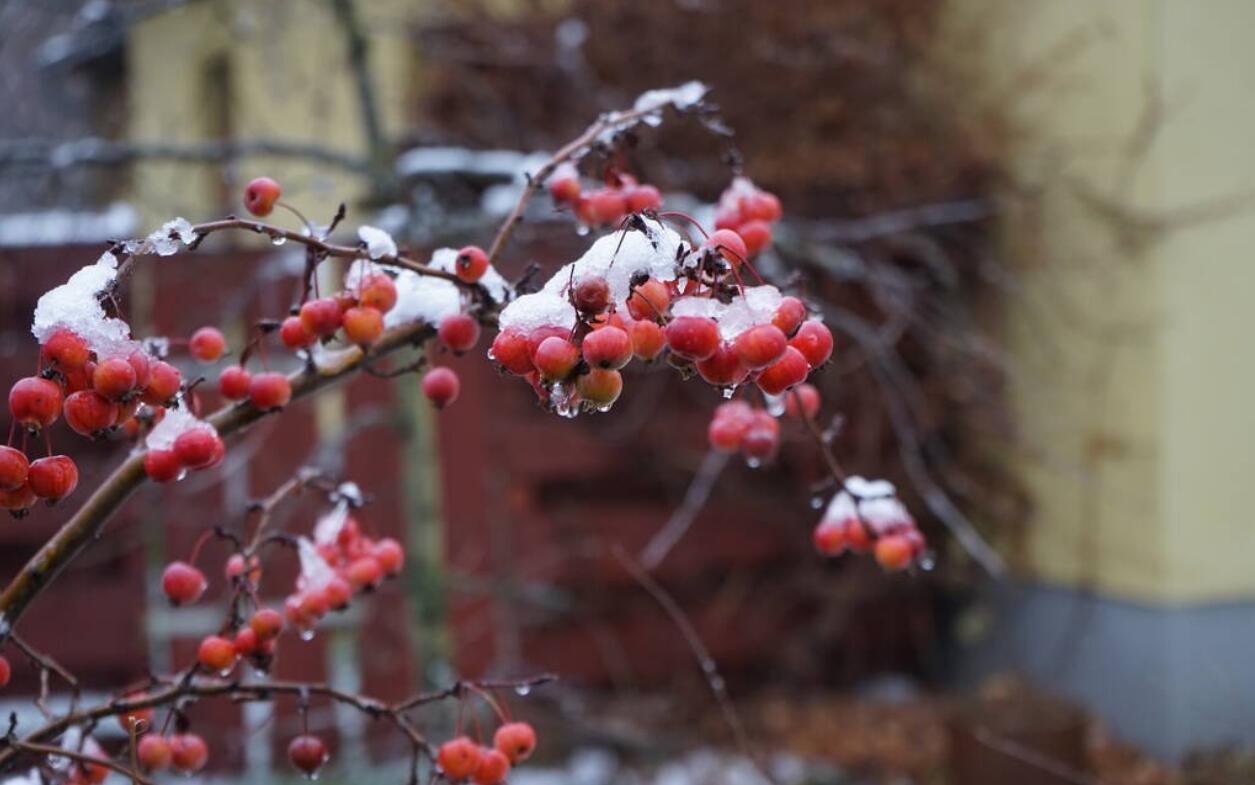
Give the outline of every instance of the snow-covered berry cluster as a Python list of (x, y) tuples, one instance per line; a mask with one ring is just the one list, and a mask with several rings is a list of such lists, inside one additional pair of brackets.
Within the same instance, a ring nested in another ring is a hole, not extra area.
[(770, 246), (773, 236), (773, 226), (782, 216), (781, 203), (775, 195), (758, 187), (746, 177), (737, 176), (721, 195), (716, 207), (715, 222), (716, 229), (728, 229), (736, 232), (742, 238), (750, 255), (754, 256)]
[(925, 540), (914, 519), (896, 495), (896, 488), (885, 480), (868, 480), (855, 476), (845, 481), (845, 487), (834, 496), (813, 533), (814, 546), (823, 555), (836, 556), (848, 551), (856, 553), (873, 552), (878, 563), (887, 570), (902, 570), (916, 562), (925, 554)]

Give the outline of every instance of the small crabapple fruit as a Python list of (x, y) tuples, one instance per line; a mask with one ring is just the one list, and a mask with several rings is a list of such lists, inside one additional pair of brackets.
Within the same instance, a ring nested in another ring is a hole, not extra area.
[(586, 214), (593, 224), (613, 224), (619, 222), (628, 211), (628, 202), (622, 193), (611, 189), (602, 189), (591, 193), (587, 196), (585, 208)]
[(0, 491), (0, 508), (7, 510), (12, 516), (20, 518), (25, 515), (34, 504), (38, 498), (27, 481), (17, 488), (9, 490)]
[(580, 353), (577, 347), (564, 337), (551, 335), (543, 340), (537, 348), (533, 358), (533, 362), (542, 379), (553, 382), (567, 378), (579, 362), (580, 358)]
[(741, 448), (748, 458), (764, 462), (771, 460), (775, 455), (779, 446), (779, 427), (776, 419), (766, 412), (761, 410), (754, 413), (754, 417), (743, 437)]
[(792, 337), (806, 318), (806, 307), (800, 299), (792, 296), (784, 296), (777, 308), (772, 323), (788, 336)]
[(202, 597), (207, 588), (207, 581), (203, 572), (194, 566), (182, 561), (173, 561), (163, 571), (161, 582), (162, 589), (170, 602), (176, 606), (194, 603)]
[(820, 554), (828, 556), (837, 556), (844, 552), (847, 544), (845, 526), (838, 522), (821, 521), (819, 525), (814, 529), (812, 536), (814, 547)]
[(713, 354), (705, 359), (697, 362), (695, 365), (700, 376), (709, 384), (722, 387), (730, 387), (740, 384), (748, 376), (749, 370), (732, 345), (725, 343), (720, 343)]
[(169, 742), (173, 767), (181, 772), (192, 773), (201, 770), (208, 761), (208, 748), (203, 738), (197, 734), (185, 733), (170, 737)]
[(174, 398), (178, 392), (182, 381), (181, 372), (174, 366), (164, 361), (151, 362), (150, 379), (142, 397), (143, 402), (156, 406), (164, 406)]
[(303, 734), (292, 739), (288, 747), (288, 756), (294, 766), (308, 776), (314, 775), (328, 761), (329, 757), (325, 744), (319, 737), (309, 734)]
[(629, 313), (634, 319), (643, 319), (656, 320), (663, 316), (671, 301), (671, 293), (666, 284), (653, 278), (649, 278), (638, 285), (634, 286), (631, 293), (626, 302)]
[(135, 372), (135, 388), (142, 390), (150, 385), (151, 381), (151, 360), (146, 351), (139, 349), (130, 353), (127, 357), (127, 361)]
[(631, 360), (633, 353), (632, 341), (627, 332), (617, 327), (607, 326), (590, 333), (584, 337), (582, 344), (582, 352), (585, 362), (595, 368), (615, 370), (622, 368)]
[(782, 356), (774, 363), (759, 373), (756, 382), (759, 388), (770, 395), (779, 395), (799, 384), (804, 382), (811, 368), (802, 353), (790, 345)]
[(602, 313), (609, 307), (611, 300), (611, 294), (609, 285), (606, 279), (599, 275), (585, 275), (579, 279), (571, 291), (571, 299), (576, 310), (582, 314), (589, 315), (594, 315)]
[(430, 370), (422, 379), (421, 388), (424, 396), (440, 410), (455, 402), (460, 392), (460, 380), (455, 371), (446, 367), (438, 367)]
[(790, 346), (798, 350), (812, 368), (820, 367), (830, 358), (833, 350), (833, 338), (830, 330), (821, 322), (817, 320), (811, 320), (803, 323), (798, 329), (796, 333), (790, 340)]
[(113, 426), (118, 418), (119, 410), (117, 405), (93, 390), (84, 390), (70, 394), (65, 399), (63, 405), (63, 415), (68, 426), (77, 433), (86, 436), (93, 436)]
[(70, 457), (63, 455), (54, 455), (31, 462), (29, 467), (27, 482), (35, 495), (50, 502), (58, 501), (73, 492), (77, 485), (79, 477), (77, 466)]
[(169, 743), (165, 737), (155, 734), (147, 734), (139, 740), (136, 753), (139, 764), (147, 771), (161, 771), (167, 769), (172, 763), (172, 752)]
[(144, 467), (146, 475), (151, 479), (160, 483), (170, 482), (179, 478), (184, 468), (176, 453), (171, 449), (149, 449), (146, 453), (144, 459)]
[(568, 175), (566, 176), (555, 176), (548, 181), (547, 186), (551, 196), (556, 202), (565, 203), (576, 203), (581, 197), (581, 186), (578, 177)]
[(817, 415), (821, 405), (821, 398), (818, 389), (810, 384), (801, 384), (785, 397), (785, 411), (788, 416), (801, 419), (812, 419)]
[(126, 357), (111, 357), (98, 362), (93, 372), (92, 381), (95, 391), (106, 398), (112, 400), (116, 400), (125, 396), (135, 388), (137, 380), (137, 375), (135, 369)]
[(902, 570), (909, 566), (913, 560), (915, 555), (911, 542), (907, 537), (900, 534), (890, 534), (879, 538), (876, 542), (874, 548), (874, 555), (876, 560), (884, 569), (892, 571)]
[(237, 631), (233, 639), (233, 646), (236, 653), (239, 657), (248, 657), (254, 654), (257, 650), (259, 643), (259, 638), (254, 630), (249, 627), (243, 627)]
[(680, 316), (668, 323), (665, 329), (667, 343), (673, 354), (688, 360), (699, 361), (710, 357), (718, 350), (720, 343), (719, 327), (714, 320), (704, 316)]
[(372, 588), (382, 581), (383, 575), (383, 570), (378, 560), (371, 556), (367, 556), (355, 560), (349, 566), (346, 572), (347, 577), (354, 589), (361, 590)]
[(384, 333), (384, 321), (382, 313), (375, 308), (362, 306), (348, 308), (343, 314), (343, 326), (346, 338), (353, 343), (363, 346), (368, 346), (372, 344)]
[(633, 320), (628, 326), (628, 333), (631, 338), (633, 347), (633, 353), (636, 358), (647, 361), (651, 361), (657, 357), (665, 347), (666, 343), (665, 334), (661, 326), (650, 319)]
[(249, 387), (249, 399), (253, 406), (264, 411), (268, 411), (282, 408), (290, 402), (292, 394), (291, 385), (287, 377), (281, 373), (275, 372), (264, 372), (252, 376)]
[(718, 229), (708, 237), (704, 244), (707, 248), (716, 249), (733, 268), (738, 268), (748, 256), (748, 250), (745, 242), (740, 235), (732, 229)]
[(197, 469), (206, 467), (212, 463), (217, 455), (218, 445), (221, 441), (217, 434), (208, 427), (196, 427), (187, 430), (177, 436), (173, 443), (173, 449), (181, 464), (189, 468)]
[(740, 226), (743, 220), (738, 210), (721, 210), (716, 213), (714, 223), (716, 229), (735, 229)]
[(506, 370), (515, 375), (523, 375), (534, 370), (531, 357), (532, 352), (527, 339), (522, 333), (514, 330), (507, 329), (502, 331), (494, 338), (490, 351), (491, 357)]
[(33, 376), (18, 380), (12, 387), (9, 394), (9, 408), (14, 419), (22, 426), (30, 430), (37, 430), (50, 425), (60, 416), (62, 408), (62, 393), (60, 387), (54, 382), (48, 379)]
[(478, 341), (481, 332), (479, 324), (475, 319), (464, 313), (450, 314), (439, 322), (437, 333), (439, 338), (444, 345), (456, 354), (461, 354), (473, 348)]
[(239, 400), (248, 396), (248, 391), (251, 380), (251, 375), (243, 366), (235, 365), (224, 368), (219, 377), (219, 390), (223, 397), (229, 400)]
[(468, 283), (474, 283), (482, 277), (489, 267), (489, 259), (484, 250), (477, 246), (472, 245), (461, 248), (455, 262), (455, 272), (458, 278)]
[(322, 591), (325, 599), (330, 610), (342, 610), (348, 607), (353, 594), (353, 586), (343, 578), (337, 576), (328, 580)]
[(11, 678), (11, 666), (7, 659), (0, 654), (0, 689), (1, 689), (8, 685)]
[(300, 316), (289, 316), (284, 319), (280, 325), (279, 332), (280, 339), (287, 348), (294, 350), (307, 347), (317, 339), (317, 335), (310, 331)]
[(536, 748), (536, 733), (530, 724), (525, 722), (510, 722), (499, 726), (494, 735), (494, 747), (505, 755), (514, 766), (528, 759)]
[(779, 199), (773, 194), (761, 190), (743, 197), (739, 200), (739, 211), (742, 218), (747, 221), (758, 220), (766, 222), (772, 222), (778, 220), (783, 213)]
[(208, 670), (219, 673), (228, 671), (234, 667), (237, 657), (233, 641), (217, 635), (205, 636), (199, 645), (197, 658), (199, 663)]
[(373, 308), (382, 313), (386, 313), (394, 307), (397, 301), (398, 295), (395, 283), (389, 275), (381, 272), (374, 272), (363, 277), (359, 285), (358, 302), (360, 306)]
[(734, 347), (738, 356), (749, 369), (756, 371), (765, 368), (773, 363), (783, 355), (788, 345), (788, 340), (783, 331), (772, 324), (760, 324), (740, 333), (734, 341)]
[[(237, 580), (245, 579), (246, 565), (245, 557), (241, 554), (237, 553), (231, 555), (224, 564), (224, 576), (228, 582), (234, 584)], [(254, 554), (247, 559), (247, 581), (251, 584), (255, 585), (259, 583), (262, 573), (261, 559)]]
[(271, 214), (276, 203), (281, 195), (281, 187), (274, 179), (267, 177), (259, 177), (250, 181), (246, 186), (244, 192), (244, 204), (247, 210), (252, 214), (259, 217), (265, 217)]
[(95, 362), (90, 360), (82, 366), (73, 369), (63, 370), (65, 393), (72, 393), (92, 389), (91, 379), (95, 368)]
[(633, 187), (626, 192), (626, 203), (628, 212), (640, 212), (644, 210), (658, 210), (662, 205), (662, 198), (658, 189), (651, 185), (646, 184)]
[(623, 383), (621, 374), (615, 370), (592, 368), (588, 372), (577, 377), (575, 384), (576, 388), (582, 399), (596, 407), (603, 409), (612, 405), (621, 394)]
[(343, 314), (340, 303), (333, 297), (323, 297), (305, 302), (299, 309), (299, 318), (308, 332), (316, 336), (328, 336), (334, 334), (341, 326)]
[(194, 332), (189, 341), (189, 351), (194, 358), (203, 363), (213, 363), (222, 357), (226, 349), (226, 342), (222, 332), (213, 326), (204, 326)]
[(386, 576), (394, 576), (400, 573), (404, 562), (404, 549), (398, 541), (392, 538), (384, 538), (375, 543), (372, 553)]
[(437, 756), (437, 762), (440, 768), (450, 780), (456, 782), (466, 780), (474, 774), (479, 764), (480, 757), (478, 747), (469, 737), (459, 736), (440, 745)]
[(29, 468), (29, 460), (23, 452), (10, 446), (0, 446), (0, 491), (11, 491), (19, 488), (26, 482)]
[(259, 608), (252, 616), (249, 621), (249, 626), (257, 635), (263, 641), (274, 639), (282, 632), (284, 622), (281, 613), (271, 608)]
[(847, 547), (852, 551), (858, 553), (864, 553), (874, 548), (875, 538), (865, 521), (857, 517), (851, 517), (844, 520), (844, 532)]
[(750, 257), (755, 256), (770, 245), (772, 241), (772, 231), (769, 224), (760, 220), (752, 220), (746, 222), (736, 229), (743, 241)]
[(494, 748), (482, 748), (478, 751), (479, 757), (479, 763), (473, 775), (473, 781), (478, 785), (499, 785), (505, 781), (510, 769), (509, 759), (500, 751)]
[(73, 370), (83, 367), (90, 359), (91, 351), (86, 341), (76, 333), (67, 328), (59, 328), (52, 333), (41, 347), (40, 355), (44, 361), (54, 365), (63, 371)]

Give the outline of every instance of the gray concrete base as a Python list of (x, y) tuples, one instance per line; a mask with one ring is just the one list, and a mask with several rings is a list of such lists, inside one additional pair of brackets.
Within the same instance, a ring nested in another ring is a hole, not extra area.
[(1118, 735), (1165, 759), (1177, 759), (1188, 750), (1230, 743), (1255, 744), (1255, 602), (1167, 608), (1139, 604), (1058, 588), (1020, 585), (991, 590), (989, 596), (995, 619), (982, 641), (959, 654), (960, 678), (969, 684), (997, 672), (1018, 671), (1043, 688), (1074, 699), (1108, 720)]

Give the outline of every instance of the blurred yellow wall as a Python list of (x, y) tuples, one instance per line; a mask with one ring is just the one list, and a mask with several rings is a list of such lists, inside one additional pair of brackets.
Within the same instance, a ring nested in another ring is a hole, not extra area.
[(1008, 302), (1014, 394), (1025, 443), (1017, 459), (1036, 497), (1036, 513), (1024, 567), (1041, 580), (1167, 604), (1255, 597), (1255, 528), (1250, 525), (1248, 482), (1255, 471), (1255, 364), (1247, 336), (1255, 285), (1255, 203), (1246, 198), (1255, 191), (1255, 110), (1254, 4), (1245, 0), (1145, 0), (953, 1), (949, 41), (978, 42), (982, 88), (976, 95), (986, 110), (1011, 106), (1017, 183), (1008, 190), (1004, 248), (1019, 265), (1025, 289)]

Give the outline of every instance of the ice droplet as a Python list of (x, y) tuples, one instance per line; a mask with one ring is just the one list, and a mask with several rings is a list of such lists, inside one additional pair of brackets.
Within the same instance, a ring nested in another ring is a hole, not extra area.
[(932, 550), (925, 550), (918, 559), (918, 565), (921, 570), (926, 572), (931, 571), (935, 568), (936, 564), (935, 555)]
[(531, 690), (530, 685), (526, 684), (520, 684), (515, 687), (515, 693), (521, 697), (525, 697), (530, 694)]
[(286, 236), (280, 235), (276, 235), (271, 238), (271, 243), (275, 246), (281, 246), (285, 244), (287, 240)]
[(222, 678), (227, 678), (231, 673), (234, 669), (234, 666), (230, 667), (219, 670), (218, 675)]
[(821, 494), (816, 494), (811, 497), (810, 502), (811, 508), (817, 510), (824, 506), (824, 498)]
[(581, 237), (587, 236), (591, 232), (591, 228), (585, 224), (578, 224), (576, 230), (576, 234)]
[(721, 395), (724, 400), (730, 400), (734, 395), (736, 391), (736, 387), (732, 386), (729, 386), (721, 388)]
[(606, 404), (599, 406), (595, 407), (598, 412), (602, 413), (606, 413), (611, 411), (613, 404)]
[(299, 634), (300, 639), (307, 642), (312, 640), (315, 636), (315, 630), (312, 628), (302, 628)]
[(760, 459), (753, 457), (747, 457), (746, 462), (747, 466), (754, 469), (761, 467), (762, 463)]

